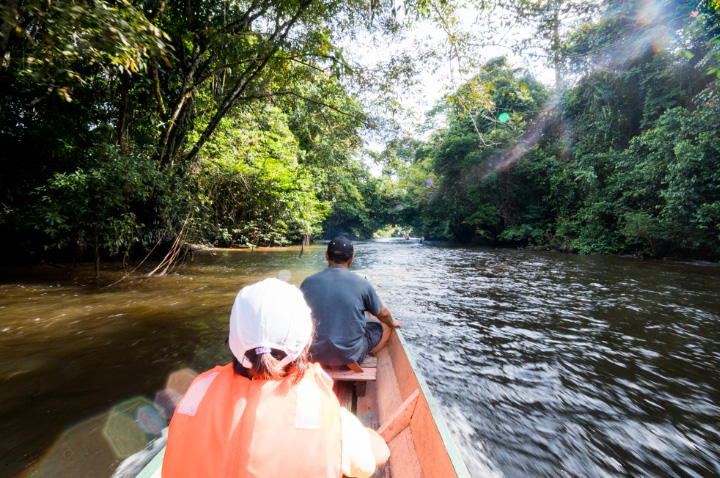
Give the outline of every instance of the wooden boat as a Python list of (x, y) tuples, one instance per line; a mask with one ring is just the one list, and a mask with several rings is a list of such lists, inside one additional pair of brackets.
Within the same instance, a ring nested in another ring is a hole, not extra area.
[[(344, 406), (355, 413), (366, 426), (376, 429), (388, 444), (391, 454), (389, 462), (374, 473), (374, 478), (450, 478), (455, 477), (466, 478), (470, 476), (453, 441), (436, 403), (407, 348), (407, 344), (400, 330), (396, 329), (390, 334), (387, 344), (378, 353), (361, 364), (362, 371), (342, 370), (330, 370), (329, 374), (335, 382), (335, 390)], [(143, 470), (137, 478), (159, 478), (164, 449)]]
[(335, 380), (339, 398), (346, 408), (351, 409), (366, 426), (376, 429), (388, 444), (391, 453), (389, 462), (375, 473), (373, 477), (409, 478), (426, 477), (450, 478), (454, 477), (465, 478), (470, 476), (433, 397), (414, 360), (408, 351), (407, 344), (400, 330), (396, 329), (391, 333), (387, 345), (377, 353), (375, 368), (372, 358), (362, 363), (363, 372), (341, 371), (329, 371), (330, 376)]

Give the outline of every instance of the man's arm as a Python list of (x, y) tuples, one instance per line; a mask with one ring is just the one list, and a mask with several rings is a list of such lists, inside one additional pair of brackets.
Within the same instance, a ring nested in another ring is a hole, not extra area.
[(402, 326), (399, 322), (393, 319), (391, 314), (389, 310), (383, 305), (380, 311), (377, 315), (376, 318), (389, 327), (392, 328), (396, 327), (401, 328)]
[[(401, 324), (393, 319), (389, 310), (383, 305), (382, 301), (375, 290), (366, 279), (367, 289), (363, 299), (366, 310), (377, 318), (381, 323), (385, 325), (391, 330), (396, 327), (401, 328)], [(378, 304), (380, 307), (379, 313), (375, 314), (371, 311), (377, 310)]]

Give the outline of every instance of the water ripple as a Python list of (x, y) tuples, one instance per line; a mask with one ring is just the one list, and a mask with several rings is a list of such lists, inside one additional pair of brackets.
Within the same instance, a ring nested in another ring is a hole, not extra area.
[[(497, 478), (576, 477), (720, 477), (720, 267), (704, 265), (640, 261), (528, 251), (469, 248), (431, 242), (424, 247), (401, 239), (357, 242), (353, 270), (371, 280), (395, 317), (401, 321), (412, 352), (435, 395), (472, 476)], [(244, 285), (282, 273), (293, 285), (325, 266), (323, 245), (313, 245), (298, 259), (299, 250), (213, 251), (197, 254), (190, 264), (167, 277), (149, 279), (139, 274), (110, 288), (103, 288), (125, 275), (123, 270), (103, 270), (103, 283), (94, 282), (92, 267), (48, 269), (32, 274), (4, 275), (0, 287), (0, 420), (5, 428), (0, 440), (0, 466), (11, 476), (38, 462), (62, 431), (132, 396), (152, 397), (172, 372), (187, 368), (201, 371), (230, 359), (228, 349), (222, 345), (227, 333), (227, 313), (236, 292)]]
[(423, 372), (441, 402), (473, 476), (541, 477), (716, 476), (720, 473), (720, 407), (720, 352), (716, 349), (720, 333), (720, 271), (715, 267), (528, 252), (455, 248), (444, 245), (417, 247), (393, 240), (373, 243), (366, 252), (365, 273), (376, 284), (395, 316), (405, 324), (404, 330)]

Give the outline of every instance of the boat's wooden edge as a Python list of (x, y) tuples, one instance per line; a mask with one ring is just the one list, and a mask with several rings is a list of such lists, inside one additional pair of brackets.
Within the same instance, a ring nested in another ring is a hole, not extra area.
[(440, 409), (436, 402), (413, 357), (411, 353), (407, 342), (399, 329), (395, 329), (401, 345), (406, 355), (419, 386), (435, 423), (457, 477), (462, 478), (470, 478), (470, 475), (450, 432), (444, 420)]
[(143, 469), (135, 478), (160, 478), (161, 474), (162, 464), (165, 452), (165, 446), (155, 456)]

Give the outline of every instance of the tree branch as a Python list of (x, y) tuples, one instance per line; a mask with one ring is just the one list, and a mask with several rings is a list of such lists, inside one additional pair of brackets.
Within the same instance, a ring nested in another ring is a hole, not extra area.
[(235, 104), (240, 96), (245, 90), (266, 66), (275, 55), (280, 48), (282, 42), (287, 36), (293, 25), (297, 22), (304, 11), (309, 7), (313, 0), (305, 0), (300, 6), (294, 15), (284, 23), (280, 24), (278, 18), (276, 21), (277, 28), (268, 43), (274, 44), (261, 63), (253, 68), (249, 68), (241, 75), (230, 94), (225, 99), (212, 119), (202, 134), (185, 159), (188, 162), (192, 162), (206, 142), (214, 132), (221, 120), (227, 113), (231, 107)]
[(367, 124), (362, 116), (354, 115), (350, 113), (343, 111), (336, 107), (329, 104), (303, 95), (294, 91), (287, 90), (285, 91), (280, 91), (259, 95), (242, 96), (242, 100), (256, 100), (282, 96), (294, 96), (310, 103), (330, 109), (344, 116), (354, 119), (363, 123), (363, 124)]

